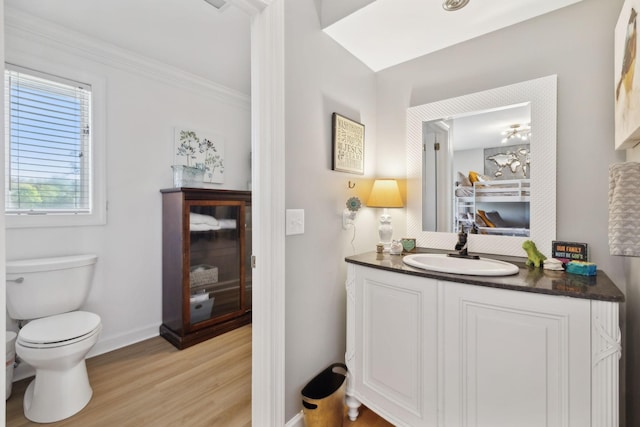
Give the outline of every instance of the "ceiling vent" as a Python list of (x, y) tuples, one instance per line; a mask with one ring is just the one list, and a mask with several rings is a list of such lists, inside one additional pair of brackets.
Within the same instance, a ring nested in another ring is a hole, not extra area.
[(229, 0), (205, 0), (206, 2), (214, 7), (220, 11), (224, 10), (229, 4)]

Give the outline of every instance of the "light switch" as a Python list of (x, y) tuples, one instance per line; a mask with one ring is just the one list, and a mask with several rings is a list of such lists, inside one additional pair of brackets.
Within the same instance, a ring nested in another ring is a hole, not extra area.
[(286, 209), (286, 235), (295, 235), (304, 233), (304, 209)]

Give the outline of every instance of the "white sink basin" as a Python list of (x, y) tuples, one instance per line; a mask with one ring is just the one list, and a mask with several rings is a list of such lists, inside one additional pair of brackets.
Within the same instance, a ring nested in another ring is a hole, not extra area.
[(412, 254), (404, 257), (403, 262), (408, 265), (421, 269), (439, 272), (467, 275), (488, 276), (504, 276), (518, 274), (519, 268), (515, 265), (507, 262), (486, 258), (474, 259), (449, 257), (445, 254)]

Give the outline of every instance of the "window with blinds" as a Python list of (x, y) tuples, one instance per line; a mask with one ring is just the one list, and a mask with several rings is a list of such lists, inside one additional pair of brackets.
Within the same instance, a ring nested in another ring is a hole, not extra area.
[(11, 214), (91, 214), (91, 143), (91, 86), (86, 84), (7, 64), (5, 72), (6, 180), (5, 213)]

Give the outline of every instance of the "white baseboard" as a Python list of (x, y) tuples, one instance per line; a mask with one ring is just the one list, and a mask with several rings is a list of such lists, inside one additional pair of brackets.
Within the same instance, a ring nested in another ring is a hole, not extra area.
[(305, 427), (303, 411), (301, 411), (297, 414), (286, 423), (284, 427)]
[(113, 336), (107, 337), (100, 339), (86, 357), (89, 358), (115, 350), (141, 341), (155, 337), (159, 335), (159, 328), (160, 324), (150, 325)]

